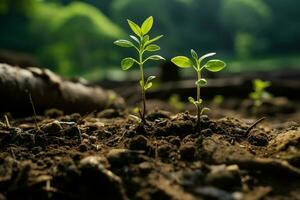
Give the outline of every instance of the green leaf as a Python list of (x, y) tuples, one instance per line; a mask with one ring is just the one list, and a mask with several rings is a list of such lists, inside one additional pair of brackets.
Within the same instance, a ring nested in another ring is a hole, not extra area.
[(143, 36), (142, 40), (142, 44), (145, 48), (147, 42), (149, 41), (149, 35), (144, 35), (146, 36)]
[(192, 61), (188, 58), (184, 56), (178, 56), (171, 59), (171, 61), (176, 65), (179, 67), (184, 68), (188, 68), (192, 66), (193, 66), (193, 65)]
[(142, 80), (140, 80), (139, 83), (142, 88), (144, 87), (143, 84)]
[(129, 114), (128, 117), (130, 119), (138, 123), (139, 125), (142, 121), (142, 119), (137, 116)]
[(149, 82), (156, 78), (156, 76), (150, 76), (148, 77), (146, 82)]
[(127, 40), (118, 40), (114, 42), (114, 44), (119, 46), (122, 47), (128, 47), (126, 48), (130, 47), (133, 47), (134, 46), (133, 43)]
[(162, 35), (160, 35), (148, 41), (145, 45), (151, 44), (152, 43), (158, 40), (162, 37), (164, 36)]
[(137, 24), (132, 21), (128, 19), (127, 20), (127, 21), (131, 29), (137, 36), (141, 37), (142, 35), (141, 29)]
[(140, 44), (140, 42), (138, 38), (132, 35), (129, 36), (134, 40), (139, 44)]
[(201, 115), (205, 112), (210, 111), (210, 109), (206, 107), (205, 107), (201, 109), (200, 115)]
[(145, 50), (147, 51), (151, 51), (151, 52), (160, 50), (160, 47), (158, 45), (152, 44), (148, 46), (147, 46)]
[(144, 87), (145, 90), (147, 90), (151, 88), (153, 84), (154, 83), (151, 82), (147, 83)]
[(202, 78), (202, 79), (199, 80), (195, 82), (196, 85), (205, 86), (207, 85), (207, 80)]
[(123, 70), (127, 70), (131, 68), (132, 67), (134, 63), (134, 59), (129, 57), (128, 58), (124, 58), (121, 62), (121, 66)]
[(206, 58), (209, 57), (216, 55), (216, 54), (217, 53), (214, 52), (206, 54), (199, 58), (199, 60), (200, 62)]
[(143, 23), (141, 28), (142, 32), (143, 35), (147, 34), (151, 29), (153, 24), (153, 17), (151, 16), (147, 18)]
[(188, 100), (189, 102), (194, 104), (195, 102), (194, 98), (192, 97), (188, 97)]
[(267, 88), (271, 86), (271, 82), (267, 81), (264, 81), (259, 79), (255, 79), (253, 82), (254, 89), (257, 91), (262, 91), (266, 89), (264, 88)]
[(208, 70), (212, 72), (216, 72), (221, 71), (224, 67), (225, 69), (226, 64), (223, 61), (219, 60), (211, 60), (207, 62), (204, 67)]
[(159, 55), (153, 55), (146, 59), (147, 60), (164, 60), (166, 59)]
[(191, 50), (191, 54), (195, 61), (198, 61), (198, 56), (196, 52), (192, 49)]

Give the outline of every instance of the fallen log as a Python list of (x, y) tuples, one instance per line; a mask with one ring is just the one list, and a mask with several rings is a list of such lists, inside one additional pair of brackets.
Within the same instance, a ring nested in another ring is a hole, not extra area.
[[(33, 104), (37, 112), (41, 112), (47, 109), (56, 108), (62, 110), (66, 113), (72, 113), (76, 112), (81, 113), (87, 113), (96, 110), (100, 110), (111, 107), (123, 106), (123, 99), (110, 90), (105, 90), (98, 86), (89, 86), (79, 82), (73, 82), (65, 80), (47, 69), (33, 68), (29, 68), (25, 69), (4, 64), (0, 64), (0, 112), (7, 112), (16, 113), (20, 115), (32, 114), (32, 104)], [(30, 95), (32, 99), (32, 103), (30, 99)]]

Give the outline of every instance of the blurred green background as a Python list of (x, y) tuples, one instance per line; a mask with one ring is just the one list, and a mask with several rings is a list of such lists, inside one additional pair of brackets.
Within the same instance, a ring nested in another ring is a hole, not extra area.
[(132, 52), (113, 46), (113, 41), (119, 38), (127, 39), (130, 32), (126, 22), (127, 17), (140, 24), (149, 15), (154, 16), (155, 22), (152, 35), (164, 34), (164, 38), (159, 41), (163, 51), (159, 53), (167, 58), (181, 54), (186, 56), (190, 48), (197, 50), (199, 54), (213, 51), (218, 53), (218, 57), (226, 61), (230, 67), (227, 72), (244, 72), (260, 70), (291, 69), (300, 69), (300, 11), (300, 1), (296, 0), (83, 0), (79, 1), (69, 0), (0, 0), (0, 21), (1, 25), (0, 38), (0, 61), (4, 62), (8, 60), (25, 65), (35, 65), (49, 68), (67, 77), (74, 76), (82, 76), (92, 80), (103, 78), (111, 78), (111, 71), (121, 71), (119, 67), (120, 59)]

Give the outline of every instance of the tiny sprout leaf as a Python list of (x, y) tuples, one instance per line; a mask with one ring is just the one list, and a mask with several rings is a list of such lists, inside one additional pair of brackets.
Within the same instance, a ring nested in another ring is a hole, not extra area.
[(143, 23), (141, 28), (142, 32), (143, 35), (147, 34), (151, 29), (153, 24), (153, 17), (151, 16), (147, 18)]
[(142, 35), (141, 29), (137, 24), (132, 21), (128, 19), (127, 20), (127, 21), (131, 29), (136, 35), (141, 37)]
[(153, 83), (152, 82), (148, 82), (144, 87), (145, 90), (147, 90), (152, 87)]
[(137, 116), (133, 115), (129, 114), (131, 115), (128, 115), (129, 118), (134, 121), (138, 123), (139, 125), (142, 121), (142, 119)]
[(197, 61), (198, 61), (198, 56), (196, 52), (192, 49), (191, 50), (191, 54), (194, 60)]
[(132, 35), (130, 35), (131, 38), (139, 44), (140, 44), (140, 42), (138, 38)]
[(194, 98), (192, 97), (188, 97), (188, 100), (189, 102), (194, 104), (195, 102)]
[(207, 80), (202, 78), (202, 79), (199, 80), (194, 83), (197, 85), (202, 86), (206, 86), (207, 84)]
[(140, 80), (139, 83), (142, 88), (144, 87), (143, 84), (142, 80)]
[(193, 64), (191, 60), (187, 57), (183, 56), (178, 56), (171, 59), (171, 60), (173, 63), (179, 67), (184, 68), (188, 68), (192, 66), (193, 66)]
[(164, 60), (166, 59), (159, 55), (153, 55), (148, 58), (146, 59), (153, 60)]
[(143, 46), (146, 46), (146, 44), (149, 40), (149, 35), (145, 35), (144, 37), (143, 35), (142, 42)]
[(132, 67), (134, 63), (134, 59), (133, 59), (129, 57), (124, 59), (121, 61), (121, 66), (123, 70), (127, 70), (131, 68)]
[(127, 40), (118, 40), (114, 42), (114, 44), (120, 46), (120, 47), (124, 47), (128, 48), (129, 47), (133, 47), (134, 46), (133, 43)]
[(199, 60), (200, 62), (206, 58), (216, 55), (216, 54), (217, 53), (214, 52), (206, 54), (199, 58)]
[(148, 77), (146, 82), (149, 82), (156, 78), (156, 76), (150, 76)]
[(219, 60), (212, 60), (208, 61), (204, 67), (208, 70), (212, 72), (216, 72), (221, 71), (224, 67), (225, 69), (226, 64), (223, 61)]
[(152, 44), (148, 46), (147, 46), (145, 50), (153, 52), (156, 51), (160, 50), (160, 47), (158, 45)]
[(150, 40), (146, 43), (146, 45), (150, 44), (158, 40), (162, 37), (164, 36), (162, 35), (160, 35)]
[(205, 107), (201, 109), (200, 115), (201, 115), (205, 112), (210, 111), (210, 109), (206, 107)]

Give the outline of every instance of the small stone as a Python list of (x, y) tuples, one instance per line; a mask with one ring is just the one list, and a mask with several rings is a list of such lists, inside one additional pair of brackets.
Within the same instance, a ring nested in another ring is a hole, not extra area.
[(97, 117), (100, 118), (112, 118), (119, 117), (120, 115), (120, 114), (117, 110), (113, 109), (106, 109), (102, 111), (97, 114)]
[(147, 150), (148, 148), (148, 140), (145, 136), (141, 135), (138, 135), (136, 136), (130, 140), (129, 145), (129, 149), (134, 150)]
[(110, 164), (114, 167), (119, 168), (117, 167), (122, 167), (131, 163), (138, 163), (144, 161), (144, 159), (139, 156), (145, 152), (141, 151), (136, 151), (125, 149), (113, 149), (107, 154), (107, 158)]
[(45, 132), (45, 133), (54, 134), (58, 133), (62, 130), (62, 126), (60, 125), (59, 121), (56, 120), (52, 122), (44, 125), (41, 128), (41, 130)]
[(86, 144), (80, 144), (79, 147), (79, 151), (81, 152), (85, 152), (89, 149), (88, 148)]
[(95, 136), (90, 136), (89, 139), (90, 143), (94, 144), (95, 142), (96, 144), (97, 138), (96, 136)]
[(195, 144), (191, 142), (188, 142), (188, 143), (181, 145), (181, 146), (179, 150), (180, 154), (182, 160), (190, 161), (194, 159), (195, 153), (196, 151)]
[(179, 137), (172, 136), (169, 140), (170, 143), (174, 145), (178, 148), (180, 147), (181, 142)]
[(157, 150), (158, 154), (159, 157), (164, 158), (168, 158), (172, 150), (173, 149), (169, 146), (171, 145), (165, 144), (161, 145), (160, 145)]
[(266, 134), (261, 131), (257, 129), (254, 129), (254, 130), (250, 132), (250, 134), (248, 138), (249, 143), (256, 146), (264, 146), (268, 145), (268, 136)]

